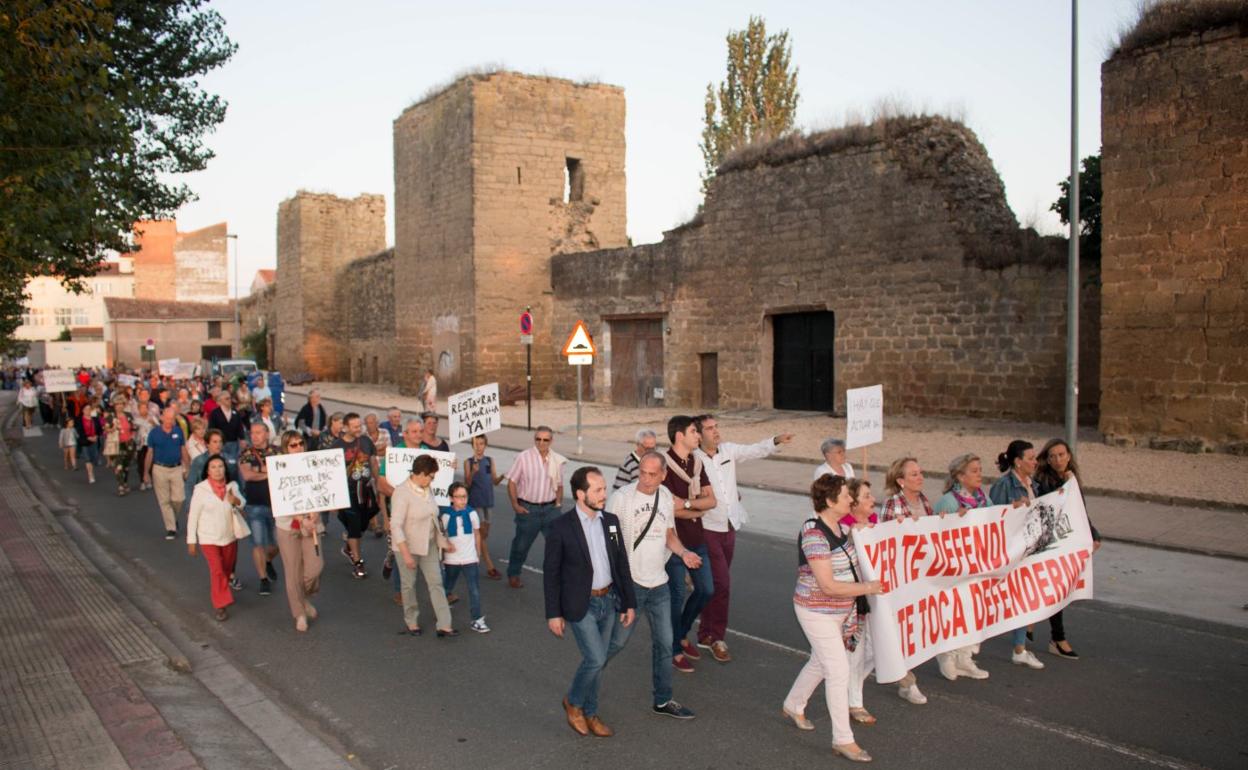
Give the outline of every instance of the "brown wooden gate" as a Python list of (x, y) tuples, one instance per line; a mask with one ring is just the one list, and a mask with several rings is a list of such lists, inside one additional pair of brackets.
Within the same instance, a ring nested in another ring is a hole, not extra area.
[(655, 397), (655, 388), (663, 388), (663, 344), (662, 319), (610, 320), (611, 340), (611, 400), (613, 404), (624, 406), (648, 406), (661, 404), (662, 400)]

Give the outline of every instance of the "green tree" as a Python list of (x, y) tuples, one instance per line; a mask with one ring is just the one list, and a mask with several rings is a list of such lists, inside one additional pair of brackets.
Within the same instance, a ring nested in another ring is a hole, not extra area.
[(131, 228), (136, 220), (166, 218), (194, 197), (187, 185), (168, 182), (169, 176), (203, 169), (214, 154), (203, 145), (204, 136), (224, 120), (226, 104), (200, 89), (198, 78), (227, 61), (237, 48), (224, 33), (222, 18), (204, 7), (206, 0), (6, 0), (0, 6), (0, 346), (6, 343), (19, 323), (27, 278), (39, 275), (57, 276), (76, 292), (108, 252), (132, 250)]
[[(1099, 263), (1101, 256), (1102, 230), (1101, 221), (1101, 189), (1100, 154), (1095, 154), (1082, 159), (1079, 178), (1080, 258)], [(1051, 210), (1058, 214), (1063, 224), (1069, 226), (1069, 210), (1070, 176), (1059, 183), (1060, 197), (1051, 205)]]
[(264, 370), (268, 368), (267, 354), (268, 350), (267, 340), (268, 336), (267, 326), (262, 326), (254, 332), (244, 336), (242, 340), (244, 349), (255, 361), (259, 369)]
[(746, 30), (730, 31), (726, 38), (728, 51), (726, 77), (717, 88), (708, 83), (705, 100), (704, 126), (700, 148), (704, 157), (703, 192), (706, 192), (718, 166), (730, 152), (751, 142), (778, 137), (793, 127), (799, 97), (797, 89), (797, 68), (791, 66), (791, 46), (787, 29), (769, 36), (762, 17), (751, 17)]

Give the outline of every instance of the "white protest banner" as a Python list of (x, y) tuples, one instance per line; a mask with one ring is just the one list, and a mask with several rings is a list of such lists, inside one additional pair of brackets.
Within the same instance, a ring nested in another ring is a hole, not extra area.
[(115, 379), (119, 386), (128, 387), (133, 387), (138, 384), (139, 378), (133, 375), (123, 374), (118, 374)]
[(419, 455), (429, 455), (438, 461), (438, 469), (431, 484), (431, 489), (438, 505), (450, 506), (449, 487), (454, 481), (456, 456), (453, 452), (444, 452), (424, 449), (388, 447), (386, 451), (385, 479), (395, 487), (405, 482), (411, 474), (412, 461)]
[(1066, 486), (1025, 507), (995, 506), (971, 510), (963, 516), (953, 514), (897, 519), (854, 531), (853, 539), (858, 559), (858, 574), (863, 581), (880, 580), (885, 592), (869, 598), (868, 622), (875, 658), (877, 680), (882, 683), (899, 680), (910, 670), (939, 653), (965, 647), (1049, 617), (1074, 600), (1092, 599), (1091, 533), (1078, 484), (1072, 479)]
[(45, 369), (42, 373), (42, 377), (45, 390), (46, 393), (67, 392), (72, 392), (76, 390), (78, 386), (73, 372), (65, 369)]
[(176, 358), (164, 359), (158, 361), (158, 374), (161, 376), (174, 376), (180, 363), (180, 359)]
[(868, 387), (846, 390), (847, 422), (846, 450), (882, 442), (883, 409), (882, 384)]
[(344, 509), (350, 506), (344, 453), (341, 448), (266, 457), (266, 464), (272, 509), (274, 517), (288, 517), (306, 513)]
[(176, 367), (173, 375), (175, 379), (186, 380), (193, 378), (198, 367), (198, 365), (192, 362), (180, 362)]
[(450, 432), (449, 443), (458, 443), (501, 428), (501, 406), (497, 383), (490, 383), (449, 396), (448, 405)]

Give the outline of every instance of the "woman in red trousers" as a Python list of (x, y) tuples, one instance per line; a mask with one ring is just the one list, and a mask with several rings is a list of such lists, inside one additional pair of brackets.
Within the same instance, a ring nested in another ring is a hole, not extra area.
[(245, 504), (236, 482), (226, 480), (226, 460), (220, 455), (214, 455), (207, 460), (203, 478), (194, 488), (190, 505), (187, 527), (188, 554), (195, 556), (198, 544), (208, 565), (210, 577), (211, 598), (217, 621), (224, 621), (228, 618), (227, 607), (234, 602), (229, 580), (235, 569), (239, 531), (235, 510)]

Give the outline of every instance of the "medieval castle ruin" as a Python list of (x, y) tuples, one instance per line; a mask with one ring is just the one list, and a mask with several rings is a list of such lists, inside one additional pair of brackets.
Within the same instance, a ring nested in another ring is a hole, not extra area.
[[(485, 382), (523, 383), (525, 360), (516, 318), (528, 306), (535, 316), (534, 388), (540, 396), (569, 396), (576, 374), (558, 356), (576, 319), (585, 320), (600, 350), (588, 378), (590, 398), (619, 404), (733, 408), (757, 406), (839, 412), (846, 389), (883, 382), (891, 411), (1059, 420), (1065, 393), (1066, 241), (1021, 230), (985, 148), (965, 125), (939, 117), (898, 118), (746, 148), (720, 167), (700, 215), (654, 244), (631, 247), (626, 237), (624, 95), (619, 87), (499, 72), (465, 77), (404, 111), (394, 122), (396, 244), (386, 249), (383, 198), (300, 193), (278, 206), (278, 282), (245, 304), (246, 331), (267, 327), (273, 364), (285, 372), (310, 371), (319, 379), (396, 383), (409, 392), (426, 366), (436, 370), (445, 392)], [(1103, 262), (1084, 266), (1080, 414), (1115, 442), (1248, 452), (1248, 35), (1236, 27), (1180, 35), (1117, 52), (1103, 66)]]

